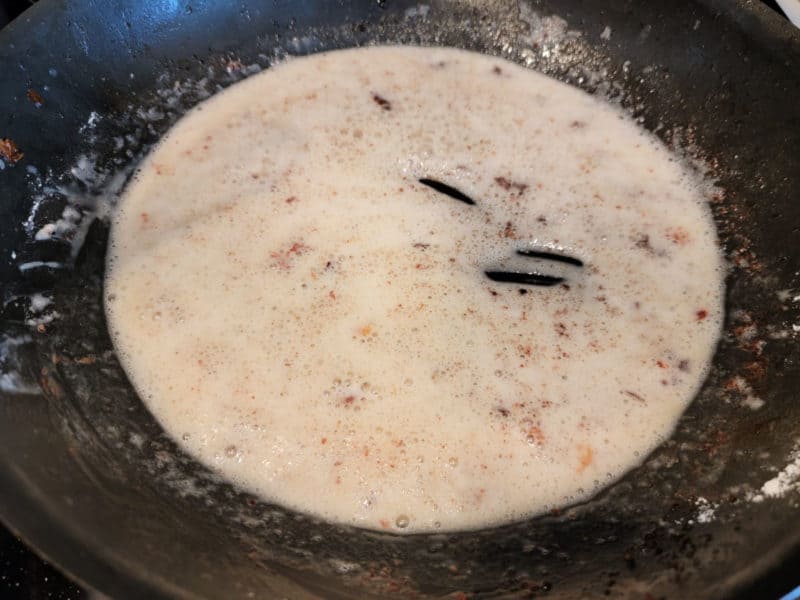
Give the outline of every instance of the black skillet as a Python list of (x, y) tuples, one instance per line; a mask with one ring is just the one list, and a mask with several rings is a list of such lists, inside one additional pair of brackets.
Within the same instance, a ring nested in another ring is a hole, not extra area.
[[(732, 1), (537, 0), (529, 3), (431, 0), (424, 9), (409, 1), (351, 1), (43, 0), (0, 34), (0, 139), (5, 157), (0, 175), (0, 278), (3, 296), (0, 339), (0, 517), (49, 558), (80, 579), (113, 597), (306, 598), (515, 598), (519, 597), (722, 598), (736, 593), (759, 596), (759, 578), (800, 550), (799, 492), (754, 503), (750, 498), (788, 462), (800, 433), (798, 325), (800, 197), (800, 36), (757, 5)], [(78, 203), (85, 213), (96, 201), (183, 112), (213, 91), (282, 56), (376, 42), (458, 46), (504, 56), (621, 103), (665, 141), (688, 150), (720, 185), (709, 192), (729, 266), (726, 328), (709, 379), (672, 438), (629, 475), (589, 503), (513, 525), (479, 532), (399, 538), (330, 525), (269, 505), (225, 483), (183, 454), (143, 409), (112, 352), (100, 303), (107, 225), (94, 221), (77, 255), (74, 240), (32, 241), (32, 232), (61, 213), (66, 202)], [(58, 319), (31, 325), (30, 292), (51, 294)], [(742, 405), (748, 395), (765, 401), (758, 411)]]

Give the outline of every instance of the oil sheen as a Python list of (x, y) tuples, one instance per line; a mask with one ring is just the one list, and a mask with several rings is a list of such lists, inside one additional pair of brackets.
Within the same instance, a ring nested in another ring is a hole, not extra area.
[[(722, 262), (711, 214), (692, 178), (661, 144), (617, 109), (567, 85), (500, 59), (453, 49), (374, 47), (295, 58), (221, 92), (186, 115), (148, 156), (126, 191), (113, 222), (107, 269), (106, 304), (112, 339), (130, 379), (155, 417), (185, 450), (235, 483), (275, 503), (334, 522), (400, 533), (472, 529), (518, 520), (587, 498), (637, 465), (668, 436), (703, 381), (719, 335), (722, 316)], [(548, 275), (549, 286), (492, 281), (485, 272)], [(472, 200), (472, 204), (420, 182), (422, 178), (444, 183)], [(527, 255), (531, 250), (575, 258), (580, 264)]]

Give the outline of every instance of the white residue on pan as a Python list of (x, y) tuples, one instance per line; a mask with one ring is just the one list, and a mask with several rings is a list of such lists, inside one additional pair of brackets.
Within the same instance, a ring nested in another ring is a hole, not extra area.
[(606, 26), (600, 35), (600, 38), (607, 41), (611, 39), (612, 31), (611, 27), (610, 26)]
[(29, 302), (27, 310), (27, 318), (24, 322), (30, 327), (39, 328), (50, 323), (61, 315), (55, 310), (48, 310), (51, 306), (52, 302), (51, 298), (41, 293), (35, 293), (29, 296)]
[(75, 207), (68, 205), (62, 210), (62, 217), (54, 222), (48, 223), (41, 227), (36, 233), (34, 237), (35, 241), (41, 241), (55, 239), (69, 239), (76, 230), (77, 226), (81, 220), (82, 216), (81, 212)]
[(800, 442), (790, 454), (785, 467), (776, 475), (764, 483), (758, 491), (749, 495), (748, 499), (753, 502), (761, 502), (765, 499), (770, 498), (782, 498), (792, 493), (800, 492)]
[(30, 318), (25, 321), (26, 325), (33, 327), (39, 327), (50, 323), (59, 317), (61, 315), (56, 311), (52, 311), (52, 312), (34, 317)]
[(30, 296), (30, 312), (34, 314), (42, 312), (44, 309), (52, 303), (52, 299), (40, 293), (35, 293)]
[(697, 510), (694, 520), (697, 523), (702, 524), (709, 523), (715, 520), (716, 516), (716, 511), (719, 505), (711, 502), (702, 496), (696, 499), (695, 503)]
[(407, 9), (404, 14), (406, 19), (411, 19), (417, 17), (422, 18), (426, 18), (430, 10), (430, 6), (425, 4), (421, 4)]
[(755, 394), (751, 386), (744, 377), (738, 375), (731, 378), (726, 384), (726, 390), (736, 396), (739, 400), (739, 404), (744, 407), (754, 410), (759, 410), (765, 405), (765, 401), (757, 396)]
[(0, 335), (0, 391), (10, 394), (35, 394), (40, 392), (38, 385), (27, 380), (19, 370), (19, 366), (20, 362), (17, 356), (19, 348), (31, 341), (31, 337), (27, 335), (14, 336)]

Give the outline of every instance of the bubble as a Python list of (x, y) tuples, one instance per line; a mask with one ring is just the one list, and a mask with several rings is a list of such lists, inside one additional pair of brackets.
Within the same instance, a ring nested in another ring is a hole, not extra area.
[(458, 458), (456, 457), (449, 457), (448, 462), (449, 466), (454, 467), (458, 466), (459, 462)]
[(235, 445), (230, 445), (225, 448), (225, 453), (226, 457), (231, 458), (235, 458), (237, 455), (238, 450), (237, 449)]
[(409, 517), (405, 515), (401, 515), (396, 518), (395, 523), (396, 526), (401, 529), (404, 529), (408, 527), (410, 523)]

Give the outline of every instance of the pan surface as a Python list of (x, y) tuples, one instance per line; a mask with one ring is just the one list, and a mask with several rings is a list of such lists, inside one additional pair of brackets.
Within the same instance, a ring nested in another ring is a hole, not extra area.
[[(0, 327), (0, 517), (57, 564), (112, 597), (304, 598), (461, 597), (721, 597), (755, 591), (754, 581), (800, 547), (800, 404), (795, 400), (800, 374), (800, 262), (797, 251), (800, 227), (800, 36), (761, 9), (723, 0), (679, 0), (666, 5), (619, 0), (455, 1), (278, 1), (270, 3), (167, 0), (152, 2), (43, 0), (0, 34), (0, 277), (3, 299)], [(287, 56), (373, 43), (396, 43), (455, 46), (505, 57), (616, 102), (681, 153), (709, 180), (707, 190), (729, 264), (726, 326), (709, 379), (671, 439), (622, 480), (588, 502), (547, 516), (486, 531), (401, 537), (330, 525), (268, 504), (228, 484), (181, 452), (142, 406), (119, 365), (109, 341), (101, 302), (107, 223), (103, 216), (138, 160), (185, 111), (218, 90)]]

